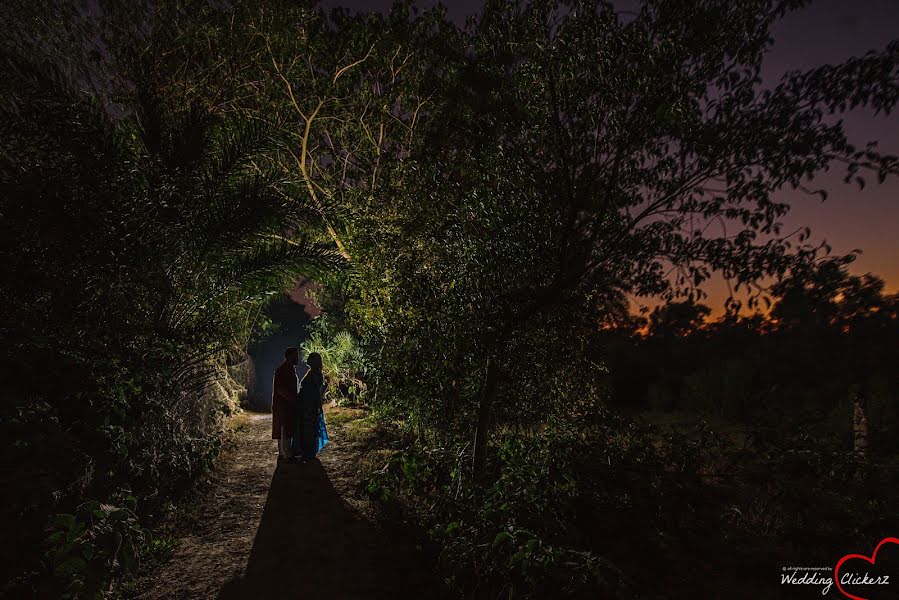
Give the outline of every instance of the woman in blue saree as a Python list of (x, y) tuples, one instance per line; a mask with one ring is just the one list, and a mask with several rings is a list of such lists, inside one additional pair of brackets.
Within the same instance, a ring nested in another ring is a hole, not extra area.
[(325, 385), (322, 370), (322, 359), (320, 354), (313, 352), (307, 357), (306, 362), (309, 367), (300, 384), (299, 400), (297, 408), (297, 425), (294, 439), (295, 445), (294, 452), (304, 460), (310, 460), (316, 456), (328, 442), (327, 432), (322, 408)]

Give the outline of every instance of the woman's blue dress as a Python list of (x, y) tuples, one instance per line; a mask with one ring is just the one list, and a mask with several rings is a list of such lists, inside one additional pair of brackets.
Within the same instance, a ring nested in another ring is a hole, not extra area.
[(328, 441), (328, 436), (323, 411), (319, 412), (319, 426), (317, 440), (316, 450), (316, 454), (320, 452), (327, 445)]
[(293, 442), (294, 455), (300, 455), (305, 459), (311, 459), (320, 452), (328, 442), (328, 436), (322, 406), (322, 399), (325, 386), (320, 374), (307, 373), (301, 384), (297, 414), (297, 425)]

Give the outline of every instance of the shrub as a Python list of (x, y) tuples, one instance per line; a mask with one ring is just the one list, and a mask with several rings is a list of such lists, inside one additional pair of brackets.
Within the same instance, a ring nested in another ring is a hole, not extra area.
[(50, 517), (48, 534), (45, 540), (44, 565), (53, 578), (49, 585), (57, 596), (63, 598), (77, 598), (92, 597), (106, 590), (113, 576), (133, 573), (138, 567), (139, 550), (145, 539), (145, 535), (134, 512), (137, 502), (133, 494), (119, 495), (120, 502), (112, 504), (92, 500), (82, 504), (74, 514), (57, 514)]
[(328, 384), (327, 395), (341, 403), (363, 403), (367, 387), (364, 379), (367, 369), (367, 361), (361, 347), (349, 332), (340, 331), (328, 336), (327, 320), (321, 317), (314, 322), (313, 328), (308, 338), (301, 343), (304, 359), (313, 352), (319, 353), (322, 357), (324, 376)]

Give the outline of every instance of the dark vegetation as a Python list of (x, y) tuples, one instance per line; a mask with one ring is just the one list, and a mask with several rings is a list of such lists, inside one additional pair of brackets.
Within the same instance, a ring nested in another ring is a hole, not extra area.
[[(257, 315), (270, 292), (286, 288), (298, 274), (338, 264), (334, 250), (303, 235), (320, 218), (294, 184), (260, 161), (278, 146), (268, 126), (232, 113), (217, 113), (187, 95), (187, 81), (172, 80), (165, 63), (173, 30), (140, 37), (138, 21), (121, 22), (128, 15), (111, 13), (107, 25), (130, 26), (136, 45), (114, 44), (99, 72), (48, 51), (96, 54), (99, 32), (85, 25), (71, 34), (62, 27), (78, 20), (78, 14), (35, 14), (39, 9), (20, 7), (29, 28), (4, 39), (2, 164), (3, 262), (4, 297), (0, 314), (3, 337), (3, 464), (7, 466), (5, 517), (14, 543), (4, 543), (2, 567), (8, 576), (26, 575), (9, 585), (14, 596), (32, 587), (43, 597), (86, 596), (105, 587), (111, 576), (133, 570), (143, 538), (135, 510), (150, 516), (171, 495), (209, 468), (220, 444), (221, 416), (236, 408), (242, 385), (231, 377), (228, 367), (242, 361)], [(103, 75), (110, 75), (91, 96), (81, 90)], [(67, 32), (73, 37), (63, 48), (48, 47)]]
[[(874, 276), (850, 277), (834, 263), (827, 263), (811, 278), (802, 281), (788, 280), (776, 287), (773, 307), (768, 315), (757, 314), (746, 317), (726, 316), (705, 324), (702, 319), (708, 308), (698, 303), (675, 303), (653, 311), (645, 335), (622, 335), (633, 331), (610, 332), (610, 342), (602, 347), (602, 357), (612, 372), (613, 403), (625, 410), (701, 414), (747, 425), (788, 430), (783, 420), (795, 418), (796, 431), (841, 445), (852, 443), (851, 397), (854, 393), (866, 399), (876, 437), (870, 441), (885, 451), (896, 452), (891, 433), (899, 424), (894, 399), (896, 395), (894, 369), (899, 306), (899, 296), (883, 294), (883, 282)], [(644, 327), (645, 320), (636, 318), (631, 326)]]
[[(370, 477), (368, 491), (375, 499), (420, 510), (457, 590), (476, 596), (488, 589), (553, 598), (562, 590), (574, 597), (716, 597), (725, 588), (733, 598), (795, 597), (795, 591), (759, 580), (759, 573), (773, 572), (801, 555), (809, 564), (832, 564), (836, 550), (852, 542), (864, 547), (898, 526), (888, 507), (895, 502), (899, 473), (894, 436), (899, 420), (896, 408), (897, 296), (882, 294), (882, 282), (873, 277), (850, 277), (834, 263), (826, 262), (814, 276), (801, 282), (789, 278), (773, 290), (774, 305), (769, 315), (729, 316), (704, 324), (709, 308), (694, 302), (671, 303), (655, 310), (648, 319), (630, 316), (626, 325), (597, 334), (594, 359), (609, 366), (602, 393), (608, 409), (548, 400), (541, 429), (506, 428), (495, 435), (486, 486), (469, 486), (470, 442), (424, 443), (392, 457), (385, 469)], [(865, 407), (869, 445), (861, 449), (853, 413), (856, 403)]]
[[(11, 595), (92, 597), (153, 553), (150, 526), (170, 500), (210, 466), (219, 444), (222, 420), (246, 394), (247, 348), (269, 330), (264, 306), (302, 275), (322, 284), (313, 294), (324, 315), (312, 323), (306, 349), (323, 353), (332, 393), (402, 424), (416, 440), (368, 479), (370, 495), (418, 517), (439, 545), (449, 588), (470, 597), (712, 597), (723, 588), (757, 598), (759, 574), (784, 562), (832, 562), (831, 550), (887, 533), (886, 509), (897, 487), (888, 431), (895, 431), (897, 302), (876, 278), (846, 275), (853, 256), (834, 256), (806, 230), (782, 231), (783, 188), (827, 195), (808, 186), (817, 172), (839, 168), (853, 184), (899, 175), (898, 159), (849, 142), (834, 115), (856, 106), (889, 113), (899, 100), (899, 44), (840, 64), (788, 75), (768, 89), (758, 79), (772, 24), (801, 0), (645, 0), (637, 14), (617, 14), (611, 5), (582, 1), (486, 2), (481, 16), (460, 30), (439, 9), (421, 11), (401, 2), (387, 15), (323, 12), (308, 2), (272, 2), (107, 4), (69, 9), (15, 1), (1, 9), (11, 26), (2, 41), (0, 151), (2, 398), (4, 521), (14, 525), (0, 562)], [(732, 297), (724, 320), (704, 324), (701, 286), (716, 271), (745, 291), (744, 306)], [(628, 296), (660, 298), (665, 304), (641, 324), (628, 311)], [(675, 428), (658, 423), (672, 410), (689, 421)], [(770, 302), (768, 317), (739, 315)], [(633, 418), (649, 408), (656, 423)], [(870, 432), (851, 426), (859, 414)]]

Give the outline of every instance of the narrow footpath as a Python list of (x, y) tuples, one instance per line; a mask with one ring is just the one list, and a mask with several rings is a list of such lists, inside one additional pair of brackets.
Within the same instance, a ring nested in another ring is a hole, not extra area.
[(329, 444), (316, 460), (302, 464), (278, 462), (271, 430), (271, 415), (253, 414), (242, 416), (217, 464), (216, 472), (198, 495), (184, 526), (176, 532), (172, 558), (139, 583), (141, 600), (218, 598), (228, 600), (261, 598), (334, 600), (357, 599), (438, 598), (432, 566), (410, 534), (379, 527), (372, 516), (371, 504), (359, 494), (359, 471), (357, 463), (377, 437), (350, 441), (346, 427), (354, 422), (345, 409), (335, 408), (325, 415), (334, 417), (329, 425)]

